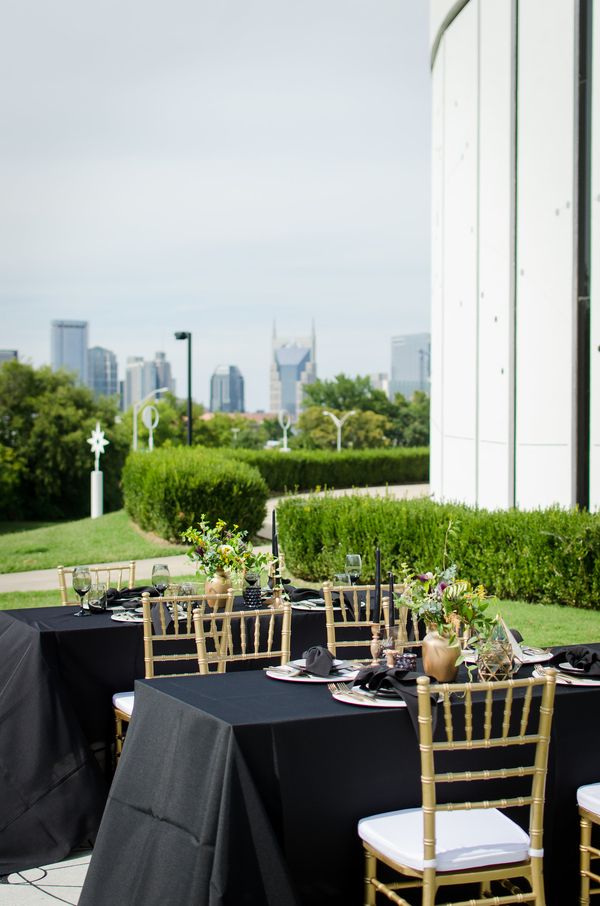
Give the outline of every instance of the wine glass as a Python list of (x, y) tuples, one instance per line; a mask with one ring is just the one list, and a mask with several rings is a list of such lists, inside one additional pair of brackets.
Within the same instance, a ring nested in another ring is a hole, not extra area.
[(362, 559), (360, 554), (347, 554), (345, 558), (345, 568), (350, 580), (350, 585), (355, 585), (360, 577), (362, 566)]
[(163, 563), (157, 563), (153, 565), (152, 572), (152, 583), (162, 597), (169, 584), (170, 576), (168, 565)]
[(83, 600), (85, 596), (89, 591), (91, 587), (91, 573), (89, 567), (75, 567), (72, 581), (74, 590), (80, 598), (80, 610), (73, 615), (78, 616), (91, 616), (89, 610), (85, 610), (83, 606)]

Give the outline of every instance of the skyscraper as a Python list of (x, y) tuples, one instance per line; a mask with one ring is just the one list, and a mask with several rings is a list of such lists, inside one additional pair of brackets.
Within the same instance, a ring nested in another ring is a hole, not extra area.
[(210, 391), (210, 408), (212, 412), (244, 412), (244, 379), (239, 369), (234, 365), (220, 365), (215, 370), (211, 378)]
[(123, 384), (122, 410), (126, 410), (135, 403), (141, 400), (153, 391), (165, 386), (169, 392), (175, 393), (175, 383), (171, 375), (171, 366), (163, 352), (157, 352), (153, 361), (145, 361), (143, 357), (135, 356), (127, 358), (125, 376)]
[(293, 419), (299, 414), (303, 406), (304, 389), (307, 384), (313, 383), (316, 378), (316, 340), (314, 326), (310, 337), (298, 338), (277, 338), (275, 323), (272, 338), (272, 361), (271, 368), (270, 401), (271, 410), (275, 412), (285, 409)]
[(117, 360), (115, 354), (110, 350), (98, 346), (88, 349), (87, 358), (87, 384), (96, 396), (112, 396), (118, 394), (117, 369)]
[(417, 390), (429, 393), (430, 383), (430, 345), (431, 339), (429, 333), (416, 334), (392, 337), (391, 344), (391, 364), (390, 397), (399, 392), (409, 400)]
[(76, 375), (77, 383), (86, 384), (88, 333), (88, 322), (81, 321), (53, 320), (51, 324), (51, 365), (53, 370), (64, 369)]
[(7, 361), (18, 361), (18, 351), (9, 349), (0, 349), (0, 364)]

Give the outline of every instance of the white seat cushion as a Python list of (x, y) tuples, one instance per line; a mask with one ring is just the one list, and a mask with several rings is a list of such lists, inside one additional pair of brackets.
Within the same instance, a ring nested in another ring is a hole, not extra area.
[[(498, 809), (479, 809), (470, 811), (440, 812), (436, 813), (436, 845), (437, 871), (461, 870), (499, 864), (519, 862), (527, 859), (529, 850), (529, 835)], [(380, 814), (359, 820), (358, 833), (362, 840), (384, 856), (402, 865), (423, 871), (423, 823), (422, 810), (418, 808)]]
[(578, 805), (595, 814), (600, 816), (600, 782), (579, 787), (577, 791), (577, 799)]
[(112, 702), (114, 707), (130, 716), (132, 715), (134, 704), (134, 691), (129, 692), (115, 693), (112, 698)]

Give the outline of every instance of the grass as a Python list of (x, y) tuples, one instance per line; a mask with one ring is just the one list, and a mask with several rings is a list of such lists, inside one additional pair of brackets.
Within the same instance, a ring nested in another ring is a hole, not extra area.
[[(509, 626), (519, 630), (528, 644), (540, 647), (600, 642), (600, 612), (586, 611), (555, 605), (545, 605), (516, 601), (499, 601), (497, 610), (504, 618)], [(17, 592), (0, 594), (0, 610), (30, 607), (52, 606), (60, 603), (58, 591)], [(190, 580), (189, 576), (173, 577), (173, 581)]]
[(92, 520), (88, 518), (75, 521), (41, 525), (18, 523), (0, 523), (0, 574), (55, 568), (59, 564), (70, 566), (80, 563), (106, 563), (142, 559), (181, 553), (188, 548), (166, 543), (143, 534), (137, 528), (123, 509)]

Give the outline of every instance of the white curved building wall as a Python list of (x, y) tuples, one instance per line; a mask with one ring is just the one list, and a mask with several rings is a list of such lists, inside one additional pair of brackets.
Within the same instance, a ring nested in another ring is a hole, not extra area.
[(590, 417), (590, 509), (600, 510), (600, 10), (595, 3), (593, 23), (592, 117), (591, 184), (591, 283), (590, 296), (591, 318)]
[[(455, 4), (431, 0), (432, 47), (440, 26), (453, 10), (458, 13), (443, 31), (432, 68), (433, 120), (432, 229), (432, 317), (431, 484), (435, 499), (456, 500), (489, 508), (573, 505), (575, 498), (576, 238), (576, 161), (577, 153), (576, 6), (575, 0), (526, 0), (474, 0)], [(600, 467), (600, 423), (595, 430), (597, 473)], [(600, 324), (596, 324), (596, 348), (600, 345)], [(600, 408), (600, 373), (596, 398)], [(600, 203), (595, 211), (600, 226)], [(600, 500), (600, 479), (595, 494)]]

